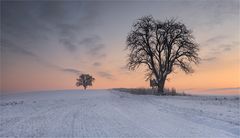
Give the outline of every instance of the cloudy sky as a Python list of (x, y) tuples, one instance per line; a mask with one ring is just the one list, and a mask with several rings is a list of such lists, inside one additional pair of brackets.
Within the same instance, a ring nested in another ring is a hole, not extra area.
[(1, 1), (1, 91), (29, 91), (42, 90), (65, 89), (76, 89), (75, 84), (77, 76), (81, 73), (91, 73), (96, 79), (93, 88), (97, 89), (119, 87), (148, 87), (149, 83), (144, 80), (144, 68), (134, 71), (128, 71), (125, 66), (128, 51), (125, 50), (126, 44), (126, 37), (134, 21), (140, 17), (147, 15), (151, 15), (155, 18), (162, 20), (168, 19), (173, 17), (186, 24), (187, 28), (192, 29), (197, 42), (200, 46), (200, 54), (202, 61), (200, 65), (194, 67), (196, 72), (190, 75), (186, 75), (179, 71), (169, 76), (167, 83), (167, 87), (174, 87), (181, 90), (188, 90), (233, 88), (240, 87), (240, 48), (239, 39), (240, 29), (239, 0), (215, 0), (183, 1), (179, 0), (161, 1), (133, 1), (129, 2), (125, 1), (92, 1), (88, 2), (84, 1), (42, 1)]

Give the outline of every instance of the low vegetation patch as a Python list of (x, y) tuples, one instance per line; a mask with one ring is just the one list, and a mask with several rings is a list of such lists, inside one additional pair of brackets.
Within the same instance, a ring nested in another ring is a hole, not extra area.
[(0, 102), (0, 106), (12, 106), (19, 105), (24, 103), (24, 101), (9, 101), (11, 102), (1, 103)]
[[(125, 92), (133, 94), (142, 95), (160, 95), (158, 94), (156, 89), (144, 88), (115, 88), (112, 90), (116, 90), (121, 92)], [(190, 96), (190, 95), (183, 92), (181, 93), (182, 92), (177, 92), (175, 88), (170, 89), (166, 88), (165, 90), (164, 88), (164, 93), (162, 95), (178, 96)]]

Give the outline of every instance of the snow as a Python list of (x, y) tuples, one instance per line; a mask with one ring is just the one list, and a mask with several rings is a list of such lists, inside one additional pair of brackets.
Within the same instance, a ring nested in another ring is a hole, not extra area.
[(79, 90), (67, 90), (63, 91), (59, 91), (19, 94), (1, 96), (0, 109), (0, 115), (1, 119), (0, 126), (0, 137), (204, 137), (214, 137), (218, 138), (223, 137), (240, 137), (239, 96), (164, 96), (142, 95), (136, 95), (110, 90), (89, 90), (85, 91)]

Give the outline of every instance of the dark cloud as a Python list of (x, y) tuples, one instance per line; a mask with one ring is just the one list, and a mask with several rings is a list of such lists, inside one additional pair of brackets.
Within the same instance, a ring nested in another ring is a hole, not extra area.
[(18, 47), (17, 45), (10, 41), (5, 39), (1, 39), (1, 49), (5, 52), (9, 51), (24, 55), (24, 56), (28, 56), (29, 57), (36, 62), (45, 67), (51, 68), (57, 70), (69, 73), (73, 73), (78, 75), (82, 72), (76, 69), (68, 68), (64, 68), (55, 64), (49, 62), (43, 59), (37, 55), (33, 52), (29, 50), (24, 49), (26, 48)]
[(107, 79), (114, 80), (114, 76), (110, 73), (106, 72), (98, 72), (98, 75), (102, 77)]
[(231, 44), (223, 44), (219, 45), (220, 48), (233, 47), (233, 45)]
[(84, 45), (90, 47), (94, 45), (100, 41), (101, 41), (101, 38), (100, 37), (96, 35), (92, 35), (92, 36), (82, 39), (79, 43), (80, 45)]
[(127, 65), (122, 65), (124, 66), (119, 67), (118, 71), (119, 69), (119, 73), (126, 75), (126, 74), (129, 75), (130, 74), (130, 70), (128, 69)]
[(20, 38), (22, 42), (23, 41), (34, 41), (34, 42), (38, 41), (42, 39), (47, 39), (48, 34), (50, 30), (46, 25), (44, 25), (40, 19), (36, 17), (36, 13), (38, 12), (39, 7), (39, 3), (37, 2), (26, 2), (8, 1), (4, 1), (2, 2), (1, 3), (1, 29), (3, 35), (4, 33), (4, 36)]
[[(209, 52), (207, 57), (211, 57), (212, 58), (208, 58), (202, 60), (204, 61), (210, 61), (215, 60), (214, 58), (219, 56), (220, 55), (224, 53), (226, 53), (230, 51), (236, 47), (236, 42), (232, 42), (231, 44), (231, 42), (227, 44), (222, 44), (214, 45), (210, 48), (209, 49), (208, 53)], [(213, 55), (215, 57), (212, 57)]]
[(215, 43), (226, 39), (228, 37), (226, 36), (216, 36), (212, 38), (211, 38), (206, 41), (208, 43)]
[[(68, 50), (72, 51), (76, 48), (72, 45), (77, 41), (72, 41), (84, 35), (84, 31), (89, 29), (93, 29), (99, 14), (98, 9), (95, 2), (73, 1), (26, 1), (16, 2), (18, 1), (2, 1), (1, 4), (1, 28), (2, 34), (13, 41), (17, 41), (17, 39), (24, 41), (30, 41), (35, 44), (42, 39), (52, 39), (54, 33), (54, 37), (58, 37), (61, 42), (63, 38), (68, 40), (68, 42), (63, 42)], [(19, 47), (30, 46), (28, 47), (32, 47), (35, 45), (19, 45)], [(71, 40), (70, 45), (69, 40)]]
[(126, 71), (127, 69), (128, 71), (128, 67), (126, 65), (121, 67), (120, 66), (120, 70)]
[(92, 64), (94, 65), (93, 66), (97, 67), (101, 66), (101, 63), (100, 62), (96, 62)]
[(239, 41), (234, 41), (231, 43), (235, 46), (238, 45), (236, 46), (240, 45)]
[(219, 46), (222, 50), (224, 52), (230, 51), (231, 49), (235, 47), (235, 45), (231, 44), (223, 44)]
[(45, 21), (47, 23), (59, 29), (62, 35), (68, 35), (90, 28), (88, 27), (93, 27), (99, 14), (98, 10), (99, 10), (96, 6), (97, 1), (95, 4), (93, 2), (75, 1), (44, 1), (46, 2), (41, 2), (40, 5), (38, 17)]
[[(85, 35), (84, 31), (88, 31), (94, 28), (97, 22), (98, 23), (97, 19), (100, 13), (97, 4), (98, 2), (70, 1), (23, 1), (19, 2), (15, 1), (1, 1), (1, 43), (6, 43), (3, 46), (1, 45), (1, 49), (7, 50), (7, 52), (17, 53), (28, 57), (43, 66), (64, 72), (78, 74), (82, 72), (78, 70), (70, 68), (64, 68), (60, 66), (54, 64), (34, 53), (34, 50), (37, 54), (37, 50), (43, 51), (48, 49), (50, 47), (57, 48), (57, 45), (49, 45), (49, 43), (59, 43), (65, 48), (67, 52), (73, 52), (79, 50), (81, 45), (78, 44), (78, 40), (82, 39)], [(83, 39), (82, 43), (82, 47), (87, 50), (87, 57), (99, 57), (97, 58), (105, 57), (105, 53), (103, 51), (104, 45), (100, 43), (101, 39), (99, 36), (94, 35), (88, 39)], [(10, 43), (14, 41), (17, 45)], [(47, 40), (45, 44), (43, 40)]]
[[(67, 16), (67, 15), (71, 13), (71, 10), (68, 10), (64, 8), (64, 4), (68, 5), (72, 3), (67, 3), (63, 1), (43, 1), (45, 2), (41, 2), (40, 5), (39, 9), (40, 11), (38, 15), (41, 19), (49, 22), (53, 24), (61, 23)], [(80, 1), (79, 3), (74, 3), (78, 5), (79, 4), (81, 5)], [(73, 6), (72, 8), (74, 8)]]
[(29, 56), (36, 58), (38, 57), (33, 53), (33, 52), (25, 50), (26, 49), (16, 46), (15, 44), (8, 40), (1, 37), (1, 50), (8, 50), (18, 53)]
[(95, 57), (102, 58), (106, 56), (105, 52), (104, 54), (105, 45), (101, 43), (101, 38), (99, 36), (95, 35), (82, 39), (79, 43), (79, 44), (85, 47), (87, 54), (92, 56)]
[[(187, 9), (191, 10), (190, 15), (190, 17), (195, 16), (197, 11), (205, 15), (203, 16), (199, 17), (200, 21), (197, 22), (204, 23), (204, 25), (210, 29), (217, 26), (217, 25), (221, 25), (226, 21), (230, 19), (233, 19), (239, 16), (239, 1), (237, 0), (232, 0), (228, 1), (222, 0), (212, 0), (208, 1), (190, 1), (188, 2), (192, 4), (187, 6), (185, 3), (184, 3)], [(182, 1), (179, 2), (183, 3)], [(202, 19), (200, 18), (202, 17)]]
[(92, 55), (98, 56), (101, 57), (106, 55), (104, 54), (102, 54), (102, 50), (106, 47), (105, 46), (104, 44), (96, 44), (98, 45), (94, 45), (93, 47), (88, 47), (89, 49), (88, 48), (88, 53)]
[(76, 69), (69, 68), (60, 69), (63, 71), (66, 72), (75, 73), (73, 74), (78, 74), (78, 75), (82, 73), (82, 72)]
[(77, 47), (74, 43), (73, 45), (73, 42), (71, 40), (64, 38), (63, 38), (58, 41), (62, 44), (63, 44), (63, 45), (68, 51), (72, 52), (76, 51)]
[(230, 51), (232, 49), (229, 47), (227, 47), (222, 50), (224, 51)]
[(202, 61), (213, 61), (217, 59), (216, 57), (211, 57), (207, 58), (203, 58)]
[(79, 35), (81, 35), (78, 33), (82, 31), (85, 29), (82, 29), (80, 25), (76, 24), (71, 24), (61, 23), (61, 24), (59, 23), (55, 25), (57, 26), (56, 27), (59, 33), (60, 38), (65, 37), (70, 38), (74, 38)]

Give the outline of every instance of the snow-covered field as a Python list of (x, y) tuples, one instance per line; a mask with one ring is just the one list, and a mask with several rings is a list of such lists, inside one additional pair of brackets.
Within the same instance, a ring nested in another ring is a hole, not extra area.
[(77, 137), (164, 137), (214, 137), (218, 138), (223, 137), (240, 137), (240, 118), (239, 97), (227, 96), (162, 96), (140, 95), (134, 95), (122, 92), (107, 90), (89, 90), (87, 91), (75, 90), (69, 91), (58, 91), (24, 94), (18, 94), (5, 96), (1, 96), (0, 109), (0, 115), (1, 119), (0, 126), (0, 137)]

